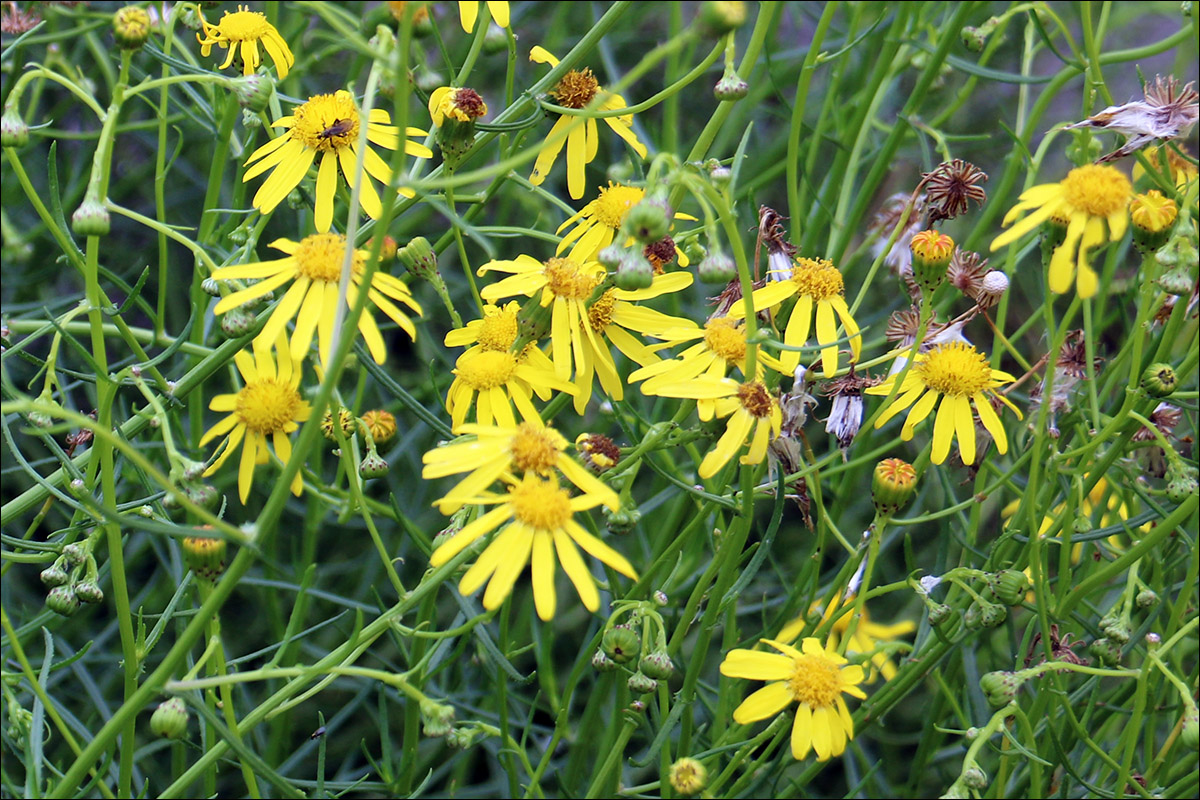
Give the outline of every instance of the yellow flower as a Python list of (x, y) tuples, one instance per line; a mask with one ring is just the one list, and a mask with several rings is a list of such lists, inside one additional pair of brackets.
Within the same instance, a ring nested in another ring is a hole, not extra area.
[(584, 493), (602, 497), (602, 503), (615, 511), (621, 504), (616, 493), (565, 453), (568, 441), (557, 431), (538, 420), (511, 426), (460, 425), (456, 432), (475, 438), (457, 442), (425, 452), (422, 478), (433, 479), (464, 472), (471, 473), (434, 504), (445, 514), (452, 514), (471, 498), (514, 469), (546, 477), (553, 476), (555, 468)]
[[(582, 118), (570, 115), (561, 115), (551, 130), (539, 153), (529, 181), (534, 185), (542, 185), (565, 142), (567, 149), (568, 190), (572, 199), (581, 199), (585, 188), (585, 166), (596, 157), (598, 149), (598, 130), (595, 118)], [(558, 105), (572, 109), (584, 109), (602, 90), (589, 68), (581, 71), (571, 69), (550, 93)], [(646, 158), (647, 150), (632, 130), (632, 114), (602, 118), (616, 134), (626, 141), (640, 158)], [(559, 60), (539, 45), (531, 49), (530, 60), (539, 63), (548, 63), (553, 67), (558, 66)], [(622, 96), (611, 94), (596, 109), (602, 111), (625, 108), (627, 104)], [(559, 135), (569, 128), (565, 138)]]
[[(340, 234), (321, 233), (308, 236), (298, 243), (288, 239), (277, 239), (269, 246), (289, 255), (285, 258), (216, 269), (211, 277), (218, 280), (259, 279), (258, 283), (228, 295), (217, 302), (214, 313), (221, 314), (258, 298), (290, 282), (291, 286), (277, 305), (256, 340), (273, 342), (291, 319), (296, 318), (296, 327), (291, 339), (290, 350), (293, 360), (300, 361), (308, 354), (314, 335), (319, 335), (319, 352), (322, 365), (329, 360), (339, 295), (339, 283), (347, 246), (346, 237)], [(369, 304), (360, 318), (358, 327), (374, 360), (382, 365), (386, 358), (386, 346), (369, 308), (372, 304), (381, 310), (412, 338), (416, 337), (415, 327), (407, 315), (392, 300), (402, 303), (419, 316), (422, 312), (407, 286), (397, 278), (377, 270), (368, 289)], [(366, 251), (355, 249), (351, 259), (351, 278), (347, 288), (346, 303), (352, 308), (362, 287)]]
[(226, 11), (218, 24), (210, 24), (201, 17), (205, 37), (197, 34), (202, 56), (208, 57), (214, 45), (229, 50), (227, 57), (218, 69), (227, 68), (240, 55), (244, 76), (255, 72), (262, 61), (258, 47), (260, 43), (271, 58), (281, 79), (285, 78), (295, 59), (286, 42), (275, 28), (262, 13), (249, 11), (247, 7), (239, 5), (236, 12)]
[(702, 376), (690, 381), (663, 385), (658, 388), (658, 395), (714, 401), (715, 416), (728, 417), (726, 429), (714, 448), (703, 459), (698, 471), (699, 478), (706, 479), (712, 477), (749, 441), (749, 451), (739, 459), (741, 464), (760, 464), (765, 457), (769, 442), (779, 435), (782, 423), (782, 414), (778, 401), (761, 381), (736, 382), (730, 379)]
[[(629, 383), (645, 380), (640, 389), (647, 395), (658, 395), (662, 386), (690, 381), (701, 376), (717, 379), (725, 377), (730, 368), (744, 369), (747, 345), (743, 321), (726, 316), (710, 318), (702, 328), (690, 321), (652, 335), (671, 345), (698, 339), (702, 340), (685, 350), (674, 359), (659, 361), (636, 370), (629, 377)], [(755, 378), (761, 380), (763, 376), (762, 365), (788, 375), (780, 362), (760, 349), (757, 355), (758, 373)], [(715, 400), (700, 399), (696, 405), (700, 419), (706, 421), (713, 418), (715, 411)]]
[(576, 390), (574, 406), (581, 414), (590, 400), (593, 375), (597, 376), (605, 392), (614, 399), (623, 400), (623, 386), (610, 351), (604, 341), (604, 334), (629, 358), (644, 365), (658, 360), (651, 350), (625, 329), (651, 334), (686, 322), (650, 309), (637, 306), (631, 301), (647, 299), (686, 288), (692, 281), (691, 274), (679, 272), (656, 276), (648, 288), (641, 290), (610, 289), (589, 305), (588, 300), (607, 275), (604, 267), (595, 261), (579, 264), (569, 259), (552, 258), (543, 263), (527, 255), (520, 255), (516, 260), (488, 262), (477, 271), (481, 275), (493, 270), (513, 274), (483, 289), (480, 295), (489, 302), (516, 294), (533, 296), (539, 293), (542, 307), (553, 304), (551, 315), (551, 348), (556, 378), (568, 380), (574, 368)]
[(472, 122), (488, 113), (486, 104), (474, 89), (444, 86), (436, 89), (431, 93), (428, 108), (435, 126), (441, 127), (447, 118), (462, 123)]
[[(600, 251), (612, 243), (630, 209), (641, 201), (645, 194), (644, 189), (610, 182), (607, 188), (600, 186), (598, 196), (559, 226), (556, 232), (560, 233), (570, 225), (575, 224), (574, 228), (563, 237), (556, 248), (556, 254), (560, 254), (574, 243), (568, 258), (578, 263), (595, 259)], [(690, 265), (687, 256), (677, 246), (674, 252), (681, 268)], [(674, 218), (684, 220), (696, 220), (692, 215), (677, 213)], [(623, 244), (628, 248), (635, 240), (630, 236)]]
[[(799, 258), (792, 264), (791, 275), (768, 281), (767, 285), (754, 291), (752, 295), (755, 311), (773, 307), (789, 297), (796, 296), (797, 300), (784, 332), (784, 344), (797, 348), (806, 344), (812, 323), (814, 304), (816, 308), (816, 334), (818, 343), (823, 346), (821, 356), (824, 375), (829, 378), (836, 373), (838, 366), (837, 328), (835, 314), (841, 321), (849, 338), (853, 362), (857, 362), (861, 354), (861, 339), (860, 328), (852, 317), (844, 297), (844, 281), (841, 273), (832, 262), (824, 259)], [(800, 352), (796, 350), (783, 350), (779, 358), (787, 374), (793, 373), (800, 360)], [(744, 304), (736, 303), (729, 312), (731, 317), (743, 317), (745, 312)]]
[[(1000, 399), (1021, 418), (1021, 412), (1003, 395), (992, 390), (1015, 379), (1011, 374), (990, 368), (986, 356), (961, 340), (937, 345), (927, 352), (917, 355), (903, 382), (895, 399), (874, 424), (877, 429), (900, 412), (912, 406), (901, 432), (902, 441), (912, 440), (914, 427), (928, 416), (940, 395), (944, 395), (935, 419), (931, 460), (935, 464), (944, 463), (956, 432), (963, 464), (973, 464), (976, 456), (975, 420), (971, 410), (972, 403), (984, 427), (992, 436), (1000, 453), (1007, 453), (1007, 437), (1000, 420), (990, 402), (991, 396)], [(865, 389), (864, 393), (887, 396), (901, 373), (897, 373), (879, 385)]]
[[(1187, 147), (1180, 142), (1176, 142), (1173, 147), (1167, 147), (1165, 152), (1166, 156), (1168, 173), (1173, 176), (1175, 186), (1182, 191), (1190, 180), (1195, 180), (1200, 174), (1200, 168), (1176, 151), (1175, 146), (1183, 153), (1190, 155)], [(1147, 147), (1144, 152), (1145, 156), (1155, 168), (1160, 168), (1159, 146)], [(1133, 166), (1133, 179), (1136, 184), (1146, 173), (1140, 161)]]
[(1059, 183), (1036, 186), (1022, 193), (1017, 204), (1005, 216), (1003, 223), (1006, 227), (1026, 211), (1033, 211), (1010, 229), (993, 240), (990, 249), (994, 251), (1015, 241), (1047, 220), (1053, 218), (1066, 223), (1065, 239), (1053, 252), (1049, 267), (1049, 287), (1053, 293), (1067, 292), (1074, 275), (1078, 294), (1083, 298), (1093, 297), (1098, 288), (1098, 276), (1088, 262), (1088, 250), (1106, 242), (1117, 241), (1125, 234), (1128, 221), (1127, 208), (1132, 197), (1132, 187), (1129, 180), (1112, 166), (1086, 165), (1070, 171), (1065, 179)]
[(799, 704), (792, 730), (791, 749), (794, 758), (801, 761), (814, 749), (820, 762), (844, 753), (847, 740), (853, 739), (853, 723), (842, 693), (864, 700), (867, 695), (857, 686), (865, 680), (862, 667), (849, 664), (831, 645), (823, 648), (816, 638), (805, 638), (800, 650), (781, 642), (766, 639), (760, 640), (780, 652), (774, 653), (737, 649), (729, 652), (719, 669), (727, 677), (769, 681), (767, 685), (747, 697), (734, 712), (733, 719), (740, 724), (747, 724), (773, 717), (795, 701)]
[(555, 555), (574, 585), (585, 607), (592, 612), (599, 610), (599, 595), (591, 573), (578, 552), (578, 547), (621, 574), (636, 580), (638, 575), (628, 560), (582, 527), (573, 517), (574, 513), (592, 508), (605, 502), (603, 496), (587, 493), (573, 497), (552, 478), (547, 480), (527, 472), (520, 482), (513, 482), (506, 494), (487, 493), (468, 499), (472, 503), (497, 506), (467, 525), (432, 554), (431, 566), (440, 567), (479, 538), (503, 525), (500, 531), (464, 575), (459, 585), (460, 593), (472, 594), (488, 581), (482, 602), (485, 609), (494, 610), (508, 597), (516, 580), (530, 561), (535, 602), (538, 615), (544, 622), (552, 619), (556, 610)]
[[(216, 395), (210, 402), (210, 409), (219, 412), (230, 412), (228, 416), (213, 426), (201, 437), (199, 445), (203, 446), (217, 437), (228, 435), (223, 451), (203, 475), (208, 476), (218, 471), (240, 443), (242, 447), (238, 473), (239, 497), (244, 504), (251, 488), (255, 464), (266, 464), (269, 459), (267, 437), (271, 438), (275, 453), (285, 466), (291, 457), (291, 443), (288, 435), (298, 429), (300, 423), (308, 419), (311, 410), (298, 391), (301, 367), (299, 362), (293, 362), (287, 351), (285, 340), (281, 336), (276, 344), (278, 351), (278, 363), (272, 358), (269, 344), (256, 344), (253, 357), (246, 350), (235, 354), (235, 363), (246, 384), (238, 393)], [(295, 496), (302, 492), (302, 476), (298, 471), (290, 487)]]
[(452, 330), (445, 335), (444, 344), (450, 347), (472, 346), (470, 352), (475, 349), (505, 351), (511, 349), (519, 334), (518, 317), (520, 309), (519, 304), (514, 301), (507, 304), (502, 308), (491, 304), (486, 304), (483, 309), (484, 318), (470, 321), (462, 328)]
[[(294, 109), (293, 114), (276, 120), (271, 127), (286, 128), (286, 132), (260, 147), (249, 157), (243, 183), (269, 170), (274, 169), (255, 194), (251, 204), (264, 214), (272, 211), (305, 176), (316, 157), (320, 154), (315, 195), (315, 224), (320, 233), (328, 232), (332, 223), (334, 198), (339, 164), (349, 186), (353, 186), (357, 173), (359, 133), (362, 117), (350, 93), (340, 89), (334, 94), (316, 95)], [(368, 146), (363, 153), (365, 172), (360, 192), (360, 204), (371, 219), (377, 219), (383, 209), (372, 178), (388, 185), (393, 175), (386, 162)], [(395, 150), (401, 142), (398, 129), (390, 124), (391, 117), (384, 109), (371, 109), (367, 126), (367, 141), (389, 150)], [(433, 151), (421, 144), (405, 141), (405, 153), (428, 159)], [(428, 132), (409, 126), (406, 136), (425, 136)]]
[(453, 373), (455, 377), (447, 393), (446, 405), (452, 420), (452, 427), (456, 430), (464, 423), (473, 404), (476, 408), (476, 419), (479, 424), (489, 425), (494, 422), (511, 427), (516, 427), (513, 405), (526, 421), (540, 420), (540, 416), (530, 400), (531, 390), (544, 400), (556, 389), (573, 395), (576, 390), (572, 384), (556, 377), (553, 365), (547, 356), (535, 346), (529, 346), (519, 355), (506, 350), (469, 350), (458, 358)]
[[(908, 620), (890, 625), (885, 625), (872, 622), (865, 603), (854, 632), (850, 639), (846, 652), (852, 654), (871, 654), (872, 669), (865, 682), (872, 683), (880, 673), (886, 681), (896, 676), (897, 668), (885, 651), (879, 650), (879, 643), (891, 641), (914, 631), (917, 625)], [(854, 612), (842, 613), (846, 607), (853, 607), (856, 601), (853, 597), (841, 603), (840, 594), (821, 615), (822, 622), (827, 621), (836, 614), (840, 614), (833, 623), (828, 642), (830, 649), (837, 650), (841, 637), (847, 633)], [(786, 642), (794, 641), (802, 632), (809, 620), (802, 616), (787, 624), (779, 633), (778, 640)], [(819, 604), (815, 603), (809, 608), (809, 614), (816, 614), (820, 609)]]
[[(463, 29), (468, 33), (473, 32), (480, 4), (475, 0), (459, 0), (458, 4), (460, 15), (460, 19)], [(501, 28), (508, 28), (510, 23), (510, 16), (509, 3), (504, 0), (487, 0), (486, 5), (493, 21)]]

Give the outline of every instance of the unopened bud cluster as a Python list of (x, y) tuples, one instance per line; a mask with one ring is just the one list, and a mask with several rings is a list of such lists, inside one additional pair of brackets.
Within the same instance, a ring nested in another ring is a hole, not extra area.
[(66, 545), (52, 564), (40, 572), (40, 577), (47, 590), (46, 607), (62, 616), (71, 616), (84, 604), (98, 604), (104, 602), (104, 594), (98, 583), (98, 567), (91, 550), (93, 541), (90, 537), (82, 543)]

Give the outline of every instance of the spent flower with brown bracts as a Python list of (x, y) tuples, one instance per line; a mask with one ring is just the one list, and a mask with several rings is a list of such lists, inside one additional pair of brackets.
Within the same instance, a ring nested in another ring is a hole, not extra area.
[(824, 395), (831, 398), (831, 408), (826, 423), (826, 431), (836, 437), (841, 448), (848, 448), (861, 426), (864, 402), (862, 397), (864, 389), (878, 384), (880, 380), (867, 374), (857, 374), (852, 364), (849, 372), (845, 375), (826, 382), (822, 390)]
[[(1042, 383), (1034, 387), (1030, 394), (1031, 405), (1035, 408), (1044, 400), (1045, 390), (1053, 375), (1053, 383), (1050, 389), (1050, 405), (1052, 424), (1054, 415), (1068, 409), (1070, 397), (1075, 389), (1087, 376), (1087, 360), (1084, 330), (1075, 330), (1068, 333), (1057, 358), (1052, 373), (1048, 373)], [(1103, 361), (1103, 357), (1095, 356), (1093, 362), (1093, 372), (1097, 374)]]
[(978, 300), (983, 287), (983, 280), (988, 271), (988, 260), (977, 253), (957, 248), (952, 256), (947, 273), (947, 282), (963, 294), (973, 300)]
[(1067, 129), (1088, 127), (1120, 133), (1128, 137), (1126, 143), (1116, 150), (1098, 159), (1096, 163), (1103, 163), (1126, 156), (1156, 140), (1166, 141), (1186, 135), (1200, 118), (1200, 105), (1193, 81), (1181, 87), (1175, 78), (1156, 76), (1154, 84), (1145, 86), (1145, 99), (1108, 107), (1080, 122), (1066, 126)]
[(869, 239), (873, 240), (871, 252), (873, 258), (877, 258), (887, 245), (890, 236), (903, 217), (905, 209), (912, 203), (912, 209), (902, 229), (884, 259), (884, 263), (896, 275), (903, 280), (910, 294), (914, 299), (919, 296), (919, 290), (912, 278), (910, 242), (912, 238), (922, 227), (923, 216), (926, 205), (926, 195), (920, 194), (915, 199), (906, 193), (897, 193), (887, 199), (868, 225), (867, 231)]
[(0, 32), (18, 35), (29, 31), (43, 20), (35, 9), (21, 9), (16, 2), (4, 2), (0, 15)]
[[(784, 217), (769, 207), (764, 205), (759, 208), (759, 243), (768, 250), (768, 267), (767, 272), (768, 280), (786, 281), (791, 275), (792, 261), (799, 249), (787, 240), (782, 224)], [(756, 268), (759, 255), (756, 249)]]
[(959, 159), (953, 159), (952, 161), (944, 162), (932, 171), (922, 175), (921, 187), (925, 190), (930, 225), (943, 220), (952, 219), (966, 212), (969, 207), (969, 201), (973, 200), (981, 206), (987, 199), (986, 193), (978, 184), (988, 179), (988, 175), (973, 164)]

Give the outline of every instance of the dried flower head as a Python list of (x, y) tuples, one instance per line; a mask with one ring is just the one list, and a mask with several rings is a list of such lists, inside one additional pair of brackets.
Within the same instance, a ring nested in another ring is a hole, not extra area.
[[(922, 193), (913, 202), (913, 206), (905, 225), (885, 257), (884, 263), (899, 277), (911, 279), (911, 257), (910, 240), (922, 227), (922, 220), (926, 204), (926, 196)], [(906, 193), (897, 193), (888, 198), (872, 220), (868, 227), (868, 236), (875, 240), (872, 250), (873, 257), (877, 257), (886, 245), (893, 231), (899, 223), (912, 197)]]
[[(885, 338), (889, 341), (897, 343), (900, 347), (910, 347), (915, 341), (919, 326), (919, 309), (914, 306), (909, 309), (897, 311), (890, 316), (885, 329)], [(945, 330), (946, 324), (931, 320), (927, 326), (926, 339), (926, 346), (932, 338)]]
[(1192, 81), (1180, 88), (1179, 83), (1174, 77), (1163, 78), (1157, 75), (1154, 84), (1145, 86), (1145, 101), (1135, 101), (1116, 106), (1110, 106), (1080, 122), (1066, 126), (1067, 129), (1086, 127), (1107, 130), (1127, 136), (1127, 141), (1122, 147), (1098, 159), (1097, 163), (1108, 162), (1128, 155), (1155, 140), (1170, 140), (1186, 135), (1200, 118), (1199, 96)]
[[(1052, 416), (1068, 408), (1070, 395), (1078, 384), (1087, 377), (1087, 358), (1083, 330), (1076, 330), (1068, 333), (1055, 363), (1050, 398)], [(1031, 404), (1035, 407), (1043, 401), (1047, 382), (1052, 375), (1048, 372), (1042, 383), (1034, 387), (1030, 394)], [(1097, 371), (1104, 360), (1098, 356), (1093, 360), (1093, 370)]]
[(977, 184), (988, 179), (988, 175), (971, 163), (958, 159), (941, 164), (931, 172), (922, 174), (922, 184), (925, 191), (929, 209), (929, 224), (954, 218), (968, 211), (970, 199), (981, 205), (987, 200), (986, 192)]
[(826, 382), (821, 393), (831, 398), (831, 410), (826, 422), (826, 431), (836, 437), (841, 448), (847, 449), (861, 426), (863, 409), (862, 393), (865, 388), (878, 384), (880, 380), (867, 374), (857, 375), (852, 364), (849, 372), (845, 375)]
[(947, 281), (966, 296), (974, 300), (978, 300), (982, 287), (984, 277), (988, 271), (988, 260), (981, 257), (978, 253), (957, 249), (951, 259), (947, 273)]
[[(1148, 419), (1160, 433), (1165, 437), (1171, 436), (1174, 429), (1182, 417), (1182, 411), (1177, 407), (1165, 402), (1160, 402)], [(1156, 439), (1154, 432), (1143, 426), (1132, 435), (1132, 441), (1139, 442), (1148, 442)]]
[(30, 30), (43, 20), (34, 8), (22, 10), (16, 2), (4, 2), (3, 7), (0, 11), (0, 32), (19, 35)]

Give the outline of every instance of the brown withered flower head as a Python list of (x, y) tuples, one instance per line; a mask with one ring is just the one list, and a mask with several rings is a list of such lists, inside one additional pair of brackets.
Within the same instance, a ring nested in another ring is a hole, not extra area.
[(971, 163), (960, 159), (954, 159), (940, 165), (931, 172), (922, 174), (922, 186), (925, 192), (929, 209), (929, 224), (954, 218), (968, 211), (970, 199), (981, 205), (988, 199), (986, 193), (978, 184), (988, 179), (988, 175)]
[[(1180, 409), (1168, 403), (1160, 402), (1148, 419), (1164, 437), (1171, 437), (1174, 429), (1182, 417), (1182, 413)], [(1139, 442), (1149, 442), (1157, 438), (1151, 430), (1143, 426), (1132, 435), (1132, 441)]]
[(1108, 107), (1080, 122), (1069, 125), (1065, 129), (1086, 127), (1105, 130), (1125, 135), (1128, 139), (1122, 147), (1096, 160), (1099, 164), (1126, 156), (1156, 140), (1171, 140), (1186, 135), (1200, 118), (1200, 97), (1191, 81), (1181, 88), (1176, 78), (1156, 76), (1154, 84), (1145, 86), (1145, 99)]
[(4, 2), (0, 11), (0, 33), (19, 35), (30, 30), (43, 20), (33, 8), (21, 9), (16, 2)]
[(862, 392), (865, 388), (878, 384), (880, 380), (867, 374), (859, 375), (851, 364), (850, 372), (845, 375), (826, 382), (822, 391), (824, 395), (831, 398), (831, 409), (826, 422), (826, 431), (838, 439), (839, 447), (846, 450), (861, 427), (863, 410)]
[[(1037, 407), (1044, 399), (1046, 383), (1053, 374), (1053, 384), (1050, 395), (1051, 427), (1052, 431), (1056, 430), (1053, 419), (1056, 414), (1069, 408), (1069, 397), (1078, 384), (1087, 377), (1087, 358), (1083, 330), (1075, 330), (1068, 333), (1058, 356), (1053, 371), (1048, 370), (1043, 382), (1034, 387), (1030, 394), (1031, 407)], [(1097, 374), (1104, 359), (1098, 356), (1093, 360), (1093, 368)]]
[(963, 294), (973, 300), (977, 300), (982, 289), (983, 279), (988, 271), (988, 260), (977, 253), (957, 248), (952, 257), (947, 272), (947, 281)]
[[(896, 311), (890, 316), (885, 329), (885, 338), (889, 341), (894, 342), (901, 347), (911, 347), (915, 341), (919, 326), (919, 309), (914, 306), (909, 309)], [(926, 336), (926, 342), (940, 333), (945, 329), (946, 325), (931, 319), (927, 327)]]
[[(793, 258), (799, 249), (787, 240), (782, 223), (785, 218), (773, 209), (764, 205), (759, 208), (759, 242), (766, 247), (768, 254), (767, 278), (771, 280), (787, 280), (792, 276)], [(759, 255), (756, 251), (756, 264)]]
[[(926, 203), (925, 195), (921, 194), (914, 201), (912, 210), (904, 228), (885, 257), (884, 262), (894, 274), (911, 281), (911, 255), (910, 243), (913, 236), (923, 227), (922, 220)], [(879, 257), (893, 231), (899, 223), (911, 198), (908, 193), (897, 193), (888, 198), (873, 218), (867, 229), (868, 236), (875, 239), (872, 249), (872, 257)]]
[(663, 274), (665, 266), (672, 262), (676, 257), (674, 240), (669, 236), (664, 237), (643, 247), (643, 255), (651, 264), (656, 275)]

